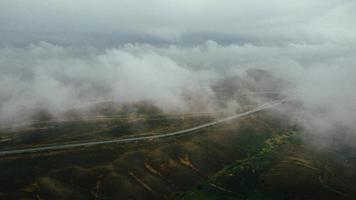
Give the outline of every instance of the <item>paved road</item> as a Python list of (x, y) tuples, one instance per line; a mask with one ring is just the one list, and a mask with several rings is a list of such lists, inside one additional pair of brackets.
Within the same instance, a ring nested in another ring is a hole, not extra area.
[(174, 132), (168, 133), (164, 133), (155, 135), (147, 136), (142, 136), (120, 139), (106, 140), (102, 141), (84, 142), (72, 144), (66, 144), (49, 146), (20, 149), (12, 150), (0, 151), (0, 156), (12, 155), (16, 154), (29, 153), (45, 151), (66, 149), (78, 147), (85, 147), (89, 146), (106, 144), (121, 143), (139, 141), (156, 139), (163, 138), (171, 137), (185, 134), (222, 123), (246, 116), (266, 109), (274, 107), (283, 103), (286, 99), (278, 100), (269, 102), (262, 104), (251, 110), (241, 113), (228, 117), (212, 122), (204, 124), (190, 128)]

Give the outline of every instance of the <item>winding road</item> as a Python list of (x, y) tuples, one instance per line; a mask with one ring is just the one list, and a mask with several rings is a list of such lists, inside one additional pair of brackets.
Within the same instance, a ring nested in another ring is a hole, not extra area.
[(128, 138), (108, 140), (101, 141), (85, 142), (78, 143), (72, 144), (67, 144), (47, 146), (30, 148), (1, 151), (0, 152), (0, 156), (14, 155), (17, 154), (29, 153), (45, 151), (54, 150), (59, 150), (80, 147), (86, 147), (96, 145), (120, 143), (139, 141), (156, 139), (163, 138), (171, 137), (185, 134), (205, 128), (217, 125), (218, 124), (233, 120), (239, 118), (250, 115), (257, 112), (274, 107), (281, 104), (287, 100), (285, 98), (280, 100), (276, 100), (262, 104), (251, 110), (244, 112), (212, 122), (186, 129), (169, 133), (165, 133), (147, 136), (140, 136)]

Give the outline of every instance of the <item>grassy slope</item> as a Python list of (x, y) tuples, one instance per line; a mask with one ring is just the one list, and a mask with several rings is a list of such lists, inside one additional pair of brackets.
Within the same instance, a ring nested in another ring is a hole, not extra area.
[(262, 144), (253, 139), (246, 140), (245, 148), (250, 149), (249, 156), (236, 162), (213, 175), (194, 190), (171, 197), (174, 199), (192, 199), (196, 200), (203, 199), (211, 200), (220, 199), (353, 199), (355, 194), (353, 189), (346, 184), (342, 179), (347, 178), (348, 175), (338, 173), (336, 169), (335, 158), (326, 158), (325, 152), (320, 153), (303, 145), (296, 130), (292, 130), (284, 133), (275, 134), (271, 137), (265, 140)]
[[(346, 173), (340, 178), (331, 161), (303, 145), (298, 138), (298, 128), (292, 124), (283, 116), (273, 115), (266, 112), (262, 112), (237, 121), (203, 130), (193, 135), (141, 143), (114, 145), (107, 145), (52, 152), (46, 152), (28, 155), (20, 155), (0, 159), (0, 168), (0, 199), (19, 199), (24, 198), (35, 199), (162, 199), (168, 196), (173, 192), (178, 193), (172, 198), (195, 199), (293, 199), (294, 195), (302, 199), (337, 199), (349, 197), (350, 191), (345, 186), (343, 177), (350, 175)], [(346, 185), (354, 185), (354, 179), (349, 179)], [(186, 193), (181, 192), (192, 190)]]

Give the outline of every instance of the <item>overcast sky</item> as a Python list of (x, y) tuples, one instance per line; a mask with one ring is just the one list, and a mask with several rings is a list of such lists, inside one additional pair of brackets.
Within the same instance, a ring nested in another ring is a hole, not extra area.
[(106, 46), (132, 42), (142, 42), (160, 44), (179, 43), (190, 44), (214, 40), (220, 43), (249, 43), (261, 45), (269, 45), (291, 43), (330, 43), (355, 44), (356, 34), (355, 24), (356, 14), (356, 2), (352, 0), (292, 0), (288, 1), (282, 0), (252, 0), (248, 1), (236, 0), (155, 0), (149, 1), (139, 0), (32, 0), (0, 0), (0, 43), (7, 46), (16, 45), (23, 45), (41, 40), (66, 45), (81, 45)]

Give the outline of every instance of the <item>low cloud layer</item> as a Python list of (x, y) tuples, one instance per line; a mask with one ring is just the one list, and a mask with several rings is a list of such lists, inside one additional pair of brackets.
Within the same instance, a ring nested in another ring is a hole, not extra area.
[[(285, 87), (271, 83), (259, 85), (252, 80), (248, 82), (244, 82), (245, 86), (234, 87), (228, 86), (229, 93), (245, 93), (241, 88), (249, 87), (245, 90), (277, 90), (296, 99), (302, 103), (303, 108), (297, 112), (300, 122), (311, 128), (318, 128), (321, 132), (326, 131), (339, 124), (353, 129), (356, 117), (356, 94), (352, 88), (356, 83), (356, 61), (355, 48), (330, 44), (320, 45), (302, 45), (292, 44), (281, 47), (262, 47), (251, 45), (220, 45), (213, 41), (209, 41), (193, 47), (185, 47), (173, 45), (166, 47), (161, 47), (145, 44), (129, 44), (104, 50), (93, 48), (80, 48), (64, 47), (44, 42), (30, 45), (24, 48), (1, 48), (0, 53), (0, 94), (0, 118), (3, 123), (16, 122), (28, 113), (44, 109), (58, 117), (67, 110), (103, 101), (133, 102), (143, 100), (150, 100), (166, 111), (190, 111), (193, 107), (197, 111), (217, 111), (221, 106), (217, 100), (225, 95), (219, 91), (219, 84), (239, 84), (238, 80), (246, 77), (246, 69), (262, 69), (268, 71), (273, 77), (291, 85)], [(223, 107), (234, 112), (241, 102), (230, 95)]]
[[(164, 0), (144, 1), (129, 0), (115, 1), (61, 1), (55, 0), (39, 1), (2, 0), (0, 7), (0, 124), (15, 124), (39, 110), (46, 110), (55, 116), (60, 118), (65, 111), (103, 101), (131, 102), (150, 100), (167, 112), (188, 111), (235, 112), (243, 102), (238, 95), (260, 90), (276, 90), (295, 99), (301, 104), (293, 114), (306, 129), (319, 134), (335, 134), (335, 126), (340, 130), (348, 130), (354, 133), (356, 129), (356, 94), (353, 90), (356, 80), (356, 26), (354, 22), (356, 5), (354, 0), (303, 0), (286, 2), (281, 0), (263, 1), (238, 1), (234, 0), (210, 1), (168, 1)], [(265, 81), (259, 82), (250, 77), (248, 69), (262, 69), (267, 71), (274, 81)]]

